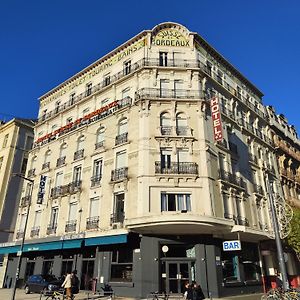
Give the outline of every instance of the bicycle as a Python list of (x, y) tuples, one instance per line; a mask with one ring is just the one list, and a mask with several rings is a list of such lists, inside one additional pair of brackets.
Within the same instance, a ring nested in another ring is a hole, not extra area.
[(283, 291), (282, 289), (270, 289), (267, 294), (263, 295), (262, 294), (261, 300), (293, 300), (300, 299), (300, 293), (299, 291), (295, 289), (291, 289), (287, 291)]
[[(64, 291), (59, 291), (59, 290), (58, 291), (54, 291), (51, 293), (53, 294), (47, 295), (45, 300), (63, 300), (67, 299), (65, 294)], [(75, 296), (73, 294), (71, 298), (73, 300), (74, 300)]]

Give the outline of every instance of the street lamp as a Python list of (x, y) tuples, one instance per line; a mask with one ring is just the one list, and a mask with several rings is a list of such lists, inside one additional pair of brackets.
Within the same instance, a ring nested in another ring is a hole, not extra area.
[(289, 289), (289, 284), (286, 269), (281, 241), (280, 235), (279, 228), (278, 220), (275, 208), (273, 196), (273, 186), (271, 180), (270, 182), (267, 176), (266, 184), (269, 201), (270, 208), (272, 221), (274, 228), (275, 239), (278, 257), (279, 263), (279, 268), (282, 276), (283, 290), (286, 291)]
[(25, 217), (24, 231), (21, 242), (20, 249), (17, 254), (18, 258), (16, 273), (16, 275), (13, 284), (12, 291), (12, 295), (11, 300), (15, 300), (15, 297), (17, 282), (19, 278), (19, 275), (22, 258), (22, 254), (24, 245), (25, 237), (26, 232), (29, 213), (31, 202), (32, 193), (34, 180), (28, 178), (21, 174), (16, 173), (12, 175), (15, 176), (21, 177), (21, 178), (30, 182), (30, 186), (28, 195), (29, 197), (29, 202), (27, 206), (26, 219)]

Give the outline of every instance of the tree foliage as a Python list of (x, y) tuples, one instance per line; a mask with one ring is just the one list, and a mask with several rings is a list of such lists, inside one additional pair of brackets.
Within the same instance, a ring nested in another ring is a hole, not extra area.
[(293, 208), (293, 217), (290, 223), (291, 227), (291, 230), (289, 235), (286, 240), (290, 247), (292, 247), (297, 255), (298, 259), (300, 259), (300, 209), (298, 208)]

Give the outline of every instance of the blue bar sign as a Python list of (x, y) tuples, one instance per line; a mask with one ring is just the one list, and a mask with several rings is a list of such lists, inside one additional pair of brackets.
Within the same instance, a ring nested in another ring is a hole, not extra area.
[(223, 244), (223, 251), (234, 251), (241, 250), (241, 242), (238, 240), (234, 240), (230, 241), (224, 241)]

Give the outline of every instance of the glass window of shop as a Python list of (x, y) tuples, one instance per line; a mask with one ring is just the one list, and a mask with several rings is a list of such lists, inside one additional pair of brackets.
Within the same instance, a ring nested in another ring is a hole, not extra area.
[(132, 280), (133, 255), (133, 249), (121, 248), (123, 249), (119, 249), (113, 250), (112, 254), (111, 267), (111, 281), (118, 282), (131, 282)]
[(241, 282), (259, 281), (261, 276), (261, 272), (259, 264), (259, 259), (257, 245), (248, 243), (242, 243), (242, 251), (222, 251), (222, 262), (223, 278), (223, 282), (226, 284)]

